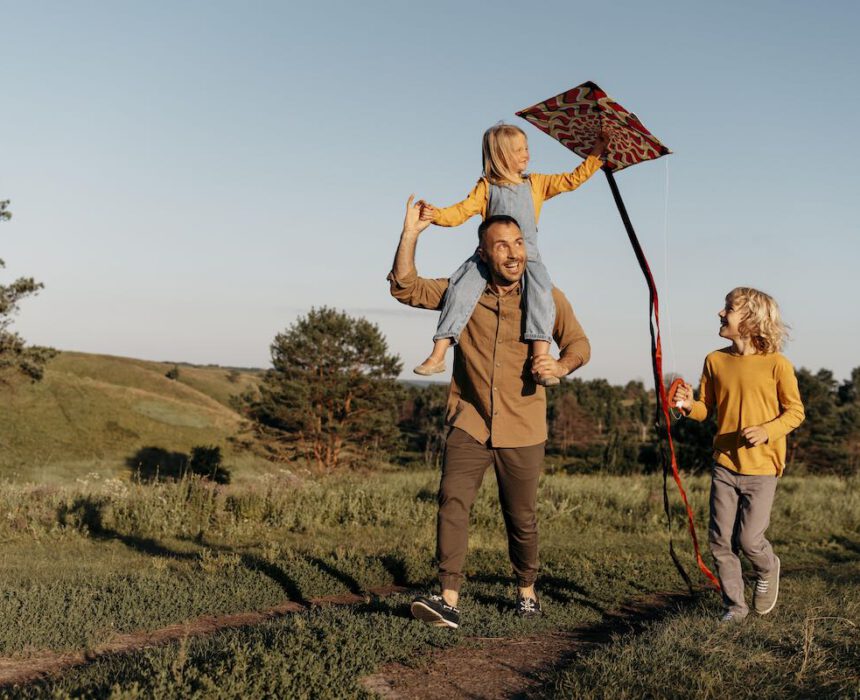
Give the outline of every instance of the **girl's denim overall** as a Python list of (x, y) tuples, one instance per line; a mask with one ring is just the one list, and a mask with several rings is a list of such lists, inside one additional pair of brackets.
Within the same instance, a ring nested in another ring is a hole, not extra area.
[[(541, 261), (537, 246), (537, 230), (531, 187), (527, 180), (519, 185), (499, 185), (489, 184), (489, 197), (486, 217), (502, 214), (512, 216), (519, 224), (526, 246), (528, 258), (525, 274), (522, 281), (525, 300), (525, 340), (544, 340), (551, 343), (555, 317), (555, 306), (552, 297), (552, 283), (547, 270)], [(489, 272), (476, 252), (451, 275), (434, 340), (450, 338), (455, 344), (469, 319), (489, 280)]]

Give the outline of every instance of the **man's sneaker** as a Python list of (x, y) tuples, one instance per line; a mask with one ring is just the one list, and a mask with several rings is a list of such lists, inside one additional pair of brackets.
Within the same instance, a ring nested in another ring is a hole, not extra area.
[(747, 616), (747, 612), (742, 614), (732, 610), (726, 610), (723, 614), (720, 619), (720, 623), (722, 624), (739, 623)]
[(774, 607), (777, 601), (779, 588), (780, 568), (780, 560), (776, 556), (776, 569), (767, 576), (759, 577), (755, 585), (753, 596), (753, 607), (757, 614), (764, 615), (770, 612)]
[(435, 626), (447, 627), (455, 629), (459, 627), (460, 619), (460, 612), (458, 608), (447, 604), (441, 596), (436, 595), (419, 596), (414, 599), (411, 605), (411, 614), (417, 619)]
[(540, 602), (537, 597), (533, 598), (523, 597), (518, 594), (516, 604), (516, 615), (523, 618), (530, 617), (536, 617), (542, 615), (542, 610)]

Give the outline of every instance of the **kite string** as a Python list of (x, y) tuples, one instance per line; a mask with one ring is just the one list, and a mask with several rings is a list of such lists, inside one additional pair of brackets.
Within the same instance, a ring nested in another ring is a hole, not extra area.
[(671, 361), (671, 372), (673, 376), (677, 376), (677, 370), (676, 357), (673, 342), (671, 303), (672, 298), (669, 287), (669, 268), (670, 264), (669, 247), (669, 157), (663, 159), (665, 164), (664, 207), (664, 230), (663, 234), (664, 250), (664, 303), (664, 314), (669, 344), (669, 353)]

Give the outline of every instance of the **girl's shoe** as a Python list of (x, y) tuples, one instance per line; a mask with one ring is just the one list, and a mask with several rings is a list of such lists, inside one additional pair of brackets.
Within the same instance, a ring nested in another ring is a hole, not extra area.
[(413, 370), (414, 373), (422, 376), (429, 376), (435, 374), (446, 372), (446, 365), (444, 360), (436, 363), (429, 363), (425, 362), (420, 365), (416, 366)]
[(538, 376), (535, 378), (535, 382), (545, 387), (555, 386), (560, 384), (559, 378), (549, 375), (544, 376)]

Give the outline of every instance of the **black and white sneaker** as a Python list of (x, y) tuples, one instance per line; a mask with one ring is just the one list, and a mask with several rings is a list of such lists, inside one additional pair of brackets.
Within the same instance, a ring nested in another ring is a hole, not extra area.
[(539, 600), (537, 597), (533, 598), (523, 597), (518, 594), (516, 604), (516, 616), (524, 618), (542, 616), (542, 608)]
[(447, 627), (455, 629), (459, 627), (460, 619), (460, 612), (458, 608), (447, 604), (441, 596), (437, 595), (417, 596), (411, 604), (410, 610), (413, 617), (434, 626)]

